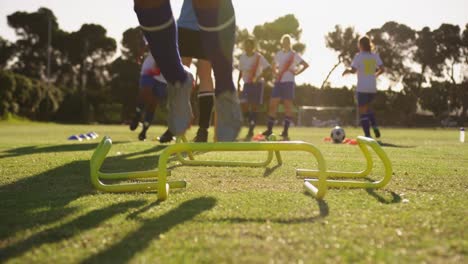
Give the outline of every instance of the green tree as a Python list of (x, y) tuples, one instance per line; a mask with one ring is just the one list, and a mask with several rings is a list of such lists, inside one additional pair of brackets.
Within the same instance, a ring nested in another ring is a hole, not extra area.
[[(6, 17), (7, 18), (9, 26), (13, 28), (18, 38), (14, 45), (15, 47), (15, 56), (17, 59), (15, 63), (12, 67), (12, 70), (16, 72), (33, 78), (42, 79), (46, 79), (46, 74), (48, 39), (48, 35), (49, 21), (51, 24), (52, 39), (59, 30), (57, 20), (52, 11), (46, 8), (41, 8), (34, 12), (30, 13), (24, 12), (16, 12)], [(50, 56), (56, 60), (60, 59), (55, 56)]]
[(4, 68), (6, 68), (14, 53), (14, 46), (8, 41), (0, 37), (0, 68), (6, 69)]
[(326, 46), (331, 49), (338, 53), (338, 60), (336, 64), (332, 68), (322, 83), (321, 88), (322, 90), (327, 83), (329, 78), (339, 65), (343, 64), (346, 66), (350, 66), (353, 58), (358, 51), (357, 43), (359, 36), (355, 31), (353, 27), (343, 28), (337, 24), (334, 31), (328, 33), (325, 38)]
[(386, 72), (388, 77), (395, 82), (400, 82), (404, 75), (411, 72), (410, 66), (412, 62), (413, 53), (415, 45), (416, 32), (408, 26), (394, 22), (388, 22), (379, 28), (372, 29), (367, 33), (371, 38), (376, 47), (376, 51), (380, 56), (387, 70)]
[(14, 100), (14, 94), (16, 87), (16, 81), (13, 73), (6, 71), (0, 71), (0, 113), (1, 116), (5, 116), (10, 112), (16, 113), (18, 106)]

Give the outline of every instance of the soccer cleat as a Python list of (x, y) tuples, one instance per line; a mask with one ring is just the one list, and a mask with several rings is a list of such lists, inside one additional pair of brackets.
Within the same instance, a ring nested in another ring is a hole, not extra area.
[(380, 138), (381, 137), (380, 130), (376, 127), (374, 127), (373, 130), (376, 138)]
[(156, 139), (159, 141), (159, 142), (165, 144), (163, 143), (168, 143), (172, 141), (173, 139), (174, 141), (174, 137), (173, 135), (169, 129), (167, 129), (161, 136)]
[(290, 139), (288, 133), (287, 134), (284, 130), (280, 135), (283, 139), (285, 141), (289, 141)]
[(192, 113), (192, 109), (190, 101), (193, 84), (193, 77), (190, 72), (186, 72), (188, 77), (184, 83), (178, 82), (174, 84), (168, 83), (167, 92), (168, 90), (168, 97), (167, 101), (168, 107), (168, 126), (170, 131), (175, 135), (183, 135), (190, 126), (193, 117)]
[(129, 125), (129, 129), (132, 131), (133, 131), (138, 127), (140, 119), (140, 116), (137, 112), (134, 117), (131, 121)]
[(141, 141), (145, 141), (146, 139), (146, 133), (147, 132), (143, 131), (139, 133), (141, 134), (138, 135), (138, 139)]
[(193, 142), (202, 143), (206, 143), (208, 140), (208, 132), (207, 130), (203, 128), (199, 128), (195, 137), (193, 140)]
[(262, 133), (263, 136), (267, 137), (273, 134), (272, 130), (267, 130)]
[(236, 92), (232, 91), (225, 91), (217, 96), (215, 101), (216, 121), (216, 127), (215, 125), (217, 141), (220, 142), (235, 141), (240, 131), (242, 124), (242, 113), (240, 107), (239, 100)]

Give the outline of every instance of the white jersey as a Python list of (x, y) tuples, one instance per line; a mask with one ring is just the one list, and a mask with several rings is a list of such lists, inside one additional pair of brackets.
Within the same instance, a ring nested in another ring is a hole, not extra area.
[(369, 52), (359, 52), (354, 58), (351, 67), (357, 69), (357, 76), (358, 80), (357, 85), (357, 92), (368, 93), (377, 93), (376, 82), (376, 78), (375, 73), (379, 67), (383, 66), (383, 63), (381, 59), (378, 54), (373, 53)]
[(279, 74), (283, 73), (281, 79), (276, 81), (283, 82), (295, 82), (295, 78), (294, 71), (295, 73), (297, 67), (303, 60), (299, 54), (295, 52), (291, 51), (285, 52), (281, 50), (277, 53), (275, 57), (275, 61), (277, 69), (278, 74)]
[[(242, 73), (242, 75), (244, 83), (250, 83), (255, 81), (251, 79), (257, 79), (261, 76), (263, 71), (269, 67), (270, 67), (270, 65), (264, 57), (260, 53), (256, 52), (251, 56), (250, 57), (245, 53), (242, 54), (239, 60), (239, 69)], [(251, 74), (255, 71), (256, 70), (255, 74)]]
[(164, 83), (167, 83), (164, 77), (161, 73), (158, 75), (156, 75), (153, 73), (156, 67), (156, 63), (151, 53), (149, 52), (144, 61), (142, 65), (141, 71), (140, 74), (143, 75), (151, 75), (157, 80)]

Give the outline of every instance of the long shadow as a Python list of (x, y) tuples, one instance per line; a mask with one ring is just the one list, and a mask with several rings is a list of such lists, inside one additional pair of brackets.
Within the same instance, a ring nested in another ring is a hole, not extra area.
[(176, 208), (157, 218), (145, 221), (139, 229), (129, 234), (120, 241), (109, 248), (83, 261), (82, 263), (114, 263), (112, 262), (124, 263), (128, 262), (134, 255), (148, 247), (151, 241), (159, 240), (161, 235), (169, 231), (176, 226), (191, 220), (198, 215), (213, 208), (217, 201), (211, 197), (203, 197), (184, 202)]
[[(298, 218), (289, 219), (275, 218), (263, 218), (259, 217), (253, 218), (246, 218), (238, 217), (224, 218), (210, 219), (209, 222), (218, 222), (241, 223), (262, 223), (269, 222), (281, 224), (293, 224), (308, 223), (312, 223), (320, 220), (326, 218), (329, 214), (329, 207), (326, 201), (322, 200), (316, 200), (317, 204), (319, 208), (319, 214), (315, 216)], [(304, 192), (305, 195), (313, 197), (308, 193)]]
[(386, 143), (381, 141), (378, 141), (379, 145), (383, 147), (400, 148), (416, 148), (416, 146), (399, 145), (390, 143)]
[[(3, 151), (0, 154), (0, 158), (5, 158), (16, 157), (26, 155), (36, 154), (43, 153), (55, 153), (66, 152), (83, 151), (87, 151), (95, 149), (100, 141), (94, 141), (96, 142), (76, 143), (72, 143), (59, 145), (47, 146), (43, 147), (35, 145), (16, 148)], [(127, 142), (121, 141), (117, 141), (112, 144), (121, 144)]]
[[(0, 199), (1, 203), (0, 218), (0, 241), (8, 238), (18, 232), (43, 225), (48, 225), (56, 222), (76, 212), (77, 208), (70, 206), (70, 203), (81, 197), (96, 193), (90, 181), (89, 170), (89, 160), (80, 160), (71, 162), (62, 166), (51, 169), (38, 174), (27, 177), (6, 185), (0, 186)], [(110, 157), (106, 160), (104, 167), (113, 171), (125, 168), (132, 168), (132, 170), (139, 170), (151, 169), (156, 166), (158, 157), (154, 155), (150, 155), (134, 158), (128, 158), (133, 156), (148, 153), (150, 153), (162, 147), (157, 146), (144, 151), (125, 155)]]
[[(381, 191), (382, 193), (377, 193), (375, 189), (366, 189), (366, 192), (371, 196), (381, 203), (385, 204), (389, 204), (400, 203), (402, 199), (401, 200), (401, 196), (392, 191)], [(390, 197), (387, 195), (381, 194), (384, 193), (382, 192), (390, 193)]]
[(132, 201), (119, 203), (111, 205), (105, 208), (97, 209), (57, 227), (50, 228), (30, 237), (25, 240), (9, 246), (3, 249), (0, 254), (0, 261), (6, 261), (12, 258), (21, 256), (23, 254), (34, 247), (57, 242), (70, 238), (80, 233), (98, 226), (102, 222), (113, 217), (114, 216), (125, 212), (130, 208), (137, 207), (143, 205), (145, 201), (139, 200), (141, 201)]

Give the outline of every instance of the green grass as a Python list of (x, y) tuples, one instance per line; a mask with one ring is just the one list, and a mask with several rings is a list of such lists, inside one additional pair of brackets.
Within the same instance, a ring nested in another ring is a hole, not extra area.
[[(188, 189), (172, 191), (167, 201), (158, 204), (155, 193), (108, 194), (94, 191), (89, 179), (89, 160), (98, 141), (70, 142), (66, 140), (68, 135), (92, 131), (111, 136), (114, 142), (109, 158), (104, 165), (106, 171), (116, 171), (154, 169), (161, 149), (154, 141), (140, 142), (135, 141), (137, 135), (123, 126), (90, 126), (23, 123), (0, 123), (0, 262), (23, 263), (181, 263), (333, 263), (337, 262), (394, 263), (465, 263), (468, 250), (468, 144), (459, 144), (457, 130), (427, 129), (383, 129), (383, 141), (395, 145), (384, 148), (394, 165), (394, 178), (386, 188), (374, 191), (358, 190), (330, 190), (323, 202), (318, 202), (305, 193), (302, 183), (294, 174), (294, 168), (313, 168), (315, 162), (302, 153), (291, 152), (283, 154), (284, 166), (266, 169), (238, 168), (174, 167), (171, 178), (188, 180)], [(321, 149), (330, 169), (357, 170), (363, 168), (364, 164), (357, 146), (326, 144), (322, 140), (330, 129), (292, 128), (292, 137), (313, 143)], [(202, 155), (206, 157), (239, 160), (259, 160), (265, 157), (256, 153), (214, 153)], [(164, 131), (162, 126), (151, 129), (149, 134), (153, 137)], [(348, 136), (355, 137), (361, 131), (347, 127)], [(382, 174), (382, 166), (377, 163), (374, 178)]]

